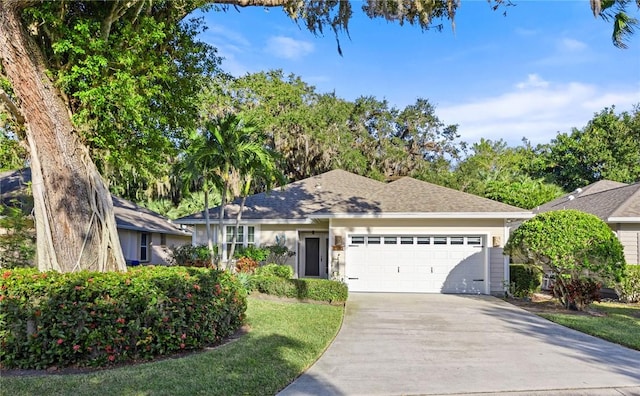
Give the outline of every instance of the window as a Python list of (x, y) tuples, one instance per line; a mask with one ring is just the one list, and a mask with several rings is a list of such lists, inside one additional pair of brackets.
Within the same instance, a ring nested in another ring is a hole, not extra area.
[(430, 244), (431, 240), (430, 237), (417, 237), (417, 244), (422, 245), (426, 245)]
[(166, 234), (160, 234), (161, 241), (160, 244), (162, 246), (166, 246), (167, 242), (166, 241)]
[(140, 251), (139, 260), (142, 262), (148, 262), (149, 260), (149, 234), (147, 233), (141, 233), (140, 236)]
[(467, 237), (467, 244), (470, 245), (481, 245), (481, 237)]
[(368, 244), (380, 244), (380, 242), (381, 240), (379, 236), (369, 236), (367, 239)]
[(351, 239), (351, 243), (354, 244), (364, 244), (365, 239), (364, 236), (352, 236)]
[(451, 237), (450, 240), (450, 244), (453, 245), (463, 245), (464, 243), (464, 237)]
[(397, 237), (393, 236), (395, 237), (384, 237), (384, 244), (397, 244)]
[(433, 243), (436, 245), (446, 245), (447, 243), (447, 237), (434, 237), (433, 239)]
[(400, 243), (403, 245), (412, 245), (414, 242), (414, 238), (412, 237), (401, 237), (400, 239)]
[[(238, 228), (238, 233), (236, 239), (235, 248), (235, 252), (238, 252), (241, 248), (256, 244), (256, 240), (255, 227), (253, 226), (240, 225)], [(226, 256), (228, 257), (231, 251), (231, 247), (236, 227), (234, 226), (226, 226), (225, 239), (225, 248)]]

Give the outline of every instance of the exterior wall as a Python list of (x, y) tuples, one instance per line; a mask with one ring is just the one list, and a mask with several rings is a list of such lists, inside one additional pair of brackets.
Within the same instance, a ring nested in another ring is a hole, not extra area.
[(299, 237), (301, 233), (314, 231), (315, 232), (328, 232), (328, 225), (325, 223), (319, 223), (319, 224), (297, 225), (261, 225), (259, 235), (259, 245), (263, 246), (276, 244), (276, 236), (280, 237), (284, 236), (286, 245), (290, 250), (295, 252), (295, 255), (291, 257), (287, 260), (286, 264), (292, 267), (294, 271), (294, 277), (299, 277), (301, 273), (301, 242)]
[(343, 246), (348, 243), (347, 238), (349, 234), (438, 234), (444, 235), (451, 234), (471, 234), (487, 236), (488, 240), (486, 242), (489, 249), (489, 289), (492, 294), (499, 294), (503, 292), (504, 268), (504, 258), (502, 254), (502, 248), (505, 243), (505, 223), (503, 219), (331, 219), (330, 243), (333, 247), (332, 252), (332, 271), (338, 270), (338, 278), (343, 278), (345, 273), (346, 251), (337, 246), (341, 239)]
[(505, 258), (503, 254), (503, 247), (495, 248), (489, 247), (489, 262), (490, 284), (490, 294), (504, 296), (505, 290), (504, 285), (507, 275), (505, 272)]
[(616, 225), (617, 234), (620, 241), (624, 248), (625, 259), (628, 264), (640, 264), (640, 224), (634, 223), (622, 223)]
[(118, 234), (121, 246), (123, 251), (124, 257), (127, 262), (139, 260), (139, 241), (138, 232), (129, 230), (118, 229)]
[(191, 235), (172, 235), (166, 234), (165, 240), (166, 244), (162, 245), (162, 235), (158, 233), (154, 233), (150, 235), (152, 242), (150, 248), (151, 255), (149, 263), (156, 265), (168, 265), (169, 263), (168, 259), (170, 254), (170, 248), (185, 245), (191, 244)]

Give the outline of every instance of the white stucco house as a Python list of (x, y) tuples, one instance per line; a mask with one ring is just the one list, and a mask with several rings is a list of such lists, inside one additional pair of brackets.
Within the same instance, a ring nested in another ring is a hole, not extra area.
[[(288, 247), (297, 253), (288, 260), (297, 277), (324, 278), (337, 278), (347, 283), (350, 291), (491, 294), (504, 294), (504, 282), (508, 277), (508, 257), (503, 256), (503, 247), (508, 237), (510, 223), (534, 216), (530, 211), (407, 177), (388, 183), (381, 182), (340, 170), (336, 170), (286, 185), (274, 191), (248, 196), (239, 229), (238, 245), (271, 245), (284, 238)], [(206, 243), (204, 211), (174, 221), (194, 228), (191, 241), (195, 244)], [(226, 206), (223, 233), (223, 256), (228, 251), (239, 206), (235, 200)], [(217, 235), (218, 208), (210, 208), (213, 235)]]
[[(164, 265), (168, 263), (169, 247), (190, 244), (192, 240), (190, 227), (178, 225), (157, 213), (126, 200), (113, 196), (114, 212), (119, 238), (127, 265), (152, 264)], [(0, 173), (0, 203), (9, 204), (12, 199), (17, 199), (23, 202), (31, 202), (32, 198), (26, 195), (26, 185), (31, 179), (31, 170), (27, 168), (22, 170), (10, 171)]]

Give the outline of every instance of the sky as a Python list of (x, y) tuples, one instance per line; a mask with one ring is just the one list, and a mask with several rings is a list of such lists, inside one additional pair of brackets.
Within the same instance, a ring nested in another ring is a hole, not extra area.
[[(335, 35), (329, 28), (324, 35), (316, 36), (292, 21), (278, 8), (246, 7), (225, 12), (209, 11), (204, 15), (208, 30), (201, 35), (201, 39), (215, 46), (223, 58), (222, 69), (236, 76), (276, 69), (299, 76), (320, 93), (334, 92), (339, 97), (350, 100), (363, 96), (375, 96), (378, 100), (386, 99), (391, 106), (402, 108), (423, 97), (436, 106), (436, 114), (445, 124), (457, 124), (461, 142), (475, 143), (481, 139), (503, 140), (512, 146), (520, 145), (524, 137), (533, 144), (548, 143), (560, 132), (570, 133), (573, 128), (583, 128), (602, 108), (615, 106), (617, 112), (630, 111), (640, 102), (640, 30), (628, 43), (629, 48), (624, 50), (614, 47), (611, 41), (612, 24), (593, 16), (588, 1), (513, 1), (515, 6), (493, 12), (486, 1), (463, 0), (455, 18), (455, 30), (447, 20), (441, 33), (435, 30), (424, 31), (409, 25), (402, 26), (380, 19), (372, 20), (363, 15), (358, 1), (354, 1), (354, 16), (349, 24), (349, 35), (339, 35), (342, 56), (338, 53)], [(640, 13), (632, 3), (629, 9), (634, 17), (640, 19)]]

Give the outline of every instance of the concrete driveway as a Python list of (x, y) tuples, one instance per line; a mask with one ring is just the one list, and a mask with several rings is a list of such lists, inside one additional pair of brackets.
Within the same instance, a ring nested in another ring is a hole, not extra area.
[(548, 395), (640, 395), (640, 353), (554, 324), (493, 297), (426, 294), (384, 294), (352, 293), (349, 298), (343, 325), (336, 339), (321, 358), (305, 373), (279, 394), (283, 396), (298, 395), (449, 395), (455, 394)]

